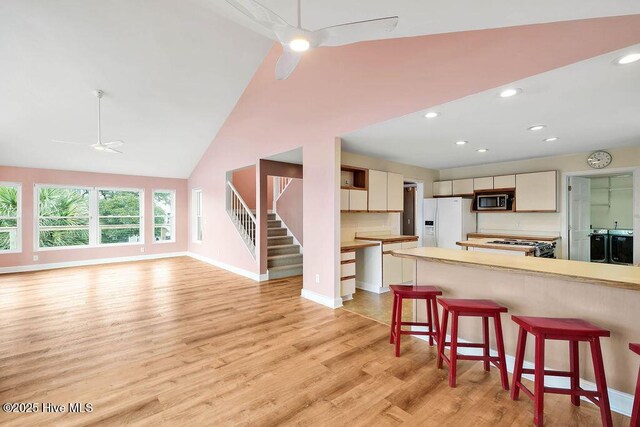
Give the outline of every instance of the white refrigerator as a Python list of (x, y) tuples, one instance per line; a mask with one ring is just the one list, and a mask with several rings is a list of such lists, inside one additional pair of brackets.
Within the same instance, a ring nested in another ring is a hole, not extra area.
[(451, 197), (447, 198), (438, 198), (424, 199), (423, 205), (424, 225), (424, 246), (454, 249), (463, 249), (455, 243), (459, 241), (467, 240), (467, 234), (476, 231), (476, 214), (471, 212), (472, 204), (472, 200), (459, 197)]

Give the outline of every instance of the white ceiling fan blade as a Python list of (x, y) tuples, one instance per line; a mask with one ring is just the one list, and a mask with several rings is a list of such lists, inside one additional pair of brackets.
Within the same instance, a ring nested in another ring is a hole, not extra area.
[(124, 141), (118, 140), (114, 141), (112, 141), (104, 143), (103, 144), (103, 145), (111, 148), (115, 148), (120, 147), (124, 145)]
[(114, 148), (110, 147), (106, 147), (103, 151), (111, 153), (114, 153), (123, 154), (123, 152)]
[(80, 145), (88, 145), (88, 144), (77, 142), (72, 141), (56, 140), (51, 140), (52, 142), (57, 143), (65, 144)]
[(286, 21), (274, 12), (254, 0), (226, 0), (229, 4), (242, 13), (265, 27), (275, 31), (276, 29), (284, 27), (292, 27)]
[(313, 35), (319, 45), (324, 46), (336, 46), (345, 45), (371, 39), (374, 35), (393, 31), (396, 27), (399, 20), (397, 16), (354, 22), (328, 27), (314, 31)]
[(302, 53), (291, 51), (287, 46), (283, 46), (283, 52), (277, 62), (275, 71), (276, 79), (281, 80), (287, 79), (296, 67), (301, 59)]

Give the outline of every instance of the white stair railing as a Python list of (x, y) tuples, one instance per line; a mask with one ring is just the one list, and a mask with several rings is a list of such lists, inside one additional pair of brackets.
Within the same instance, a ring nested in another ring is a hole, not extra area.
[(226, 194), (227, 192), (227, 212), (253, 257), (255, 258), (256, 235), (257, 227), (257, 221), (255, 216), (231, 182), (227, 180)]
[[(282, 193), (292, 180), (292, 178), (284, 177), (274, 176), (273, 195), (273, 201), (276, 202)], [(275, 203), (274, 206), (275, 209)]]

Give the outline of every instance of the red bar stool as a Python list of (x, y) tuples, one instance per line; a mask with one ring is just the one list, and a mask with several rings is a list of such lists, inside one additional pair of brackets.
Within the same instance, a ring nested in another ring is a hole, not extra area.
[[(429, 336), (429, 344), (433, 347), (434, 337), (437, 341), (439, 334), (439, 329), (438, 314), (436, 302), (436, 297), (443, 294), (439, 288), (433, 286), (407, 285), (389, 285), (393, 296), (393, 303), (391, 324), (390, 343), (395, 343), (395, 353), (396, 357), (400, 357), (400, 347), (401, 335), (422, 335)], [(403, 299), (411, 299), (426, 300), (427, 317), (426, 322), (402, 322), (402, 307)], [(428, 328), (428, 331), (418, 331), (402, 330), (402, 326), (423, 326)]]
[[(632, 413), (630, 427), (640, 427), (640, 370), (639, 370), (634, 400)], [(629, 346), (630, 350), (631, 350), (640, 356), (640, 343), (630, 343)]]
[[(610, 337), (610, 332), (581, 319), (512, 316), (512, 320), (520, 326), (517, 346), (513, 380), (514, 385), (511, 394), (512, 400), (518, 400), (520, 389), (534, 401), (534, 425), (543, 426), (544, 393), (570, 394), (572, 405), (580, 406), (580, 396), (584, 396), (600, 408), (603, 426), (612, 426), (612, 420), (600, 344), (600, 337)], [(544, 370), (545, 350), (545, 343), (547, 339), (569, 341), (570, 359), (570, 371)], [(590, 345), (597, 389), (596, 391), (583, 390), (580, 386), (579, 367), (579, 341), (588, 341)], [(535, 369), (523, 369), (527, 332), (535, 336)], [(544, 375), (566, 377), (570, 378), (570, 389), (544, 386)], [(521, 378), (523, 373), (534, 374), (534, 393), (522, 385)]]
[[(438, 352), (437, 367), (442, 368), (443, 359), (450, 368), (449, 375), (449, 383), (450, 387), (456, 387), (457, 360), (470, 360), (483, 361), (485, 371), (489, 371), (491, 362), (499, 369), (503, 388), (509, 390), (508, 377), (506, 367), (504, 345), (500, 315), (509, 309), (490, 300), (478, 299), (456, 299), (442, 298), (438, 300), (443, 309), (443, 316), (440, 339), (438, 345)], [(481, 317), (483, 325), (483, 343), (458, 343), (458, 320), (459, 316), (476, 317)], [(498, 356), (490, 356), (489, 347), (489, 317), (494, 319), (495, 332)], [(483, 355), (462, 355), (457, 353), (458, 347), (483, 348)], [(451, 336), (451, 342), (446, 342), (447, 325), (450, 312), (452, 317)], [(444, 355), (445, 346), (450, 346), (450, 354), (449, 359)]]

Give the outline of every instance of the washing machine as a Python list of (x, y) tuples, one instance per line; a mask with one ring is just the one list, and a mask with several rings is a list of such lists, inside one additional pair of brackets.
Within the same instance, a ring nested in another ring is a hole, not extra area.
[(622, 264), (629, 265), (633, 264), (633, 230), (609, 230), (609, 246), (610, 262), (614, 264)]
[(600, 263), (609, 263), (609, 230), (605, 229), (592, 229), (590, 236), (590, 261)]

